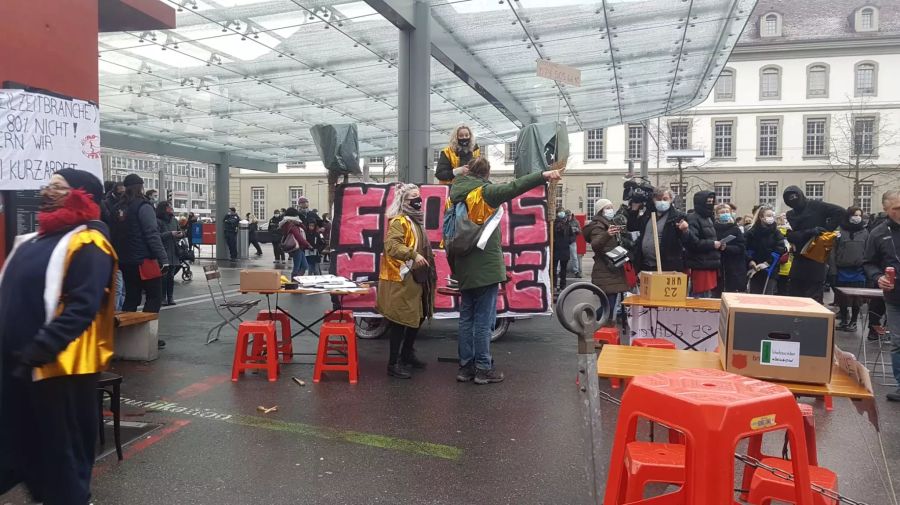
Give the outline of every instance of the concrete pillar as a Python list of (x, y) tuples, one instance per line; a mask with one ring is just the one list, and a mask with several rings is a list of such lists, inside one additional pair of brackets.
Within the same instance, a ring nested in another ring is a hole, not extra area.
[(430, 25), (431, 19), (430, 6), (427, 0), (414, 0), (414, 29), (401, 30), (399, 49), (399, 78), (398, 173), (400, 181), (422, 184), (428, 182), (430, 162), (428, 158), (430, 139), (430, 80), (431, 48)]
[(223, 219), (228, 212), (230, 207), (230, 191), (229, 187), (230, 173), (229, 153), (222, 153), (222, 162), (215, 165), (216, 169), (215, 178), (216, 200), (215, 218), (216, 230), (216, 243), (215, 254), (217, 259), (222, 260), (230, 260), (229, 253), (225, 239)]

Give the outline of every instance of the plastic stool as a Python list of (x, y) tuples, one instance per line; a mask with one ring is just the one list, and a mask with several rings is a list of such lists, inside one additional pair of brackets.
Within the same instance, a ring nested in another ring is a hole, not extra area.
[[(285, 312), (278, 310), (261, 310), (257, 316), (257, 321), (275, 321), (280, 323), (281, 329), (281, 338), (277, 346), (277, 353), (281, 354), (282, 361), (286, 363), (292, 362), (293, 356), (291, 321), (289, 316)], [(254, 349), (253, 355), (261, 355), (261, 349)], [(254, 340), (254, 345), (256, 345), (257, 340)]]
[(348, 372), (350, 384), (358, 383), (358, 360), (355, 329), (355, 322), (326, 322), (321, 325), (318, 349), (314, 369), (313, 380), (314, 384), (320, 382), (322, 373), (328, 371), (337, 371)]
[(685, 465), (685, 445), (645, 442), (631, 442), (626, 445), (624, 463), (627, 474), (627, 488), (625, 502), (637, 501), (642, 499), (645, 486), (649, 483), (656, 482), (675, 484), (680, 484), (684, 483)]
[(792, 456), (791, 469), (796, 481), (791, 500), (798, 505), (813, 505), (808, 462), (802, 416), (792, 393), (782, 386), (713, 369), (688, 369), (635, 377), (623, 395), (611, 456), (604, 505), (624, 504), (627, 491), (627, 474), (624, 462), (627, 444), (636, 441), (638, 420), (645, 419), (669, 426), (683, 434), (686, 439), (684, 485), (657, 503), (695, 505), (721, 505), (734, 503), (734, 450), (741, 439), (776, 430), (786, 430)]
[(656, 338), (636, 338), (631, 341), (631, 345), (637, 347), (659, 348), (664, 349), (677, 349), (676, 345), (669, 340)]
[[(277, 349), (275, 322), (271, 321), (249, 321), (240, 323), (235, 348), (231, 381), (236, 382), (241, 374), (246, 370), (263, 369), (267, 371), (269, 382), (276, 382), (279, 371), (279, 364), (277, 352), (261, 354), (261, 349)], [(250, 336), (254, 337), (250, 354), (247, 354), (247, 349), (250, 344)], [(265, 344), (257, 343), (257, 339), (265, 339)]]
[(324, 317), (323, 322), (339, 322), (341, 323), (354, 322), (354, 316), (352, 310), (344, 309), (338, 309), (340, 310), (326, 311)]
[[(753, 477), (747, 502), (754, 505), (769, 505), (773, 499), (781, 501), (793, 502), (795, 494), (794, 483), (778, 477), (767, 470), (757, 469)], [(814, 466), (809, 466), (809, 474), (811, 482), (826, 489), (838, 491), (838, 476), (832, 471), (822, 467)], [(786, 472), (792, 472), (792, 461), (776, 458), (763, 458), (762, 463)], [(837, 505), (834, 500), (818, 493), (813, 493), (813, 501), (814, 505)]]

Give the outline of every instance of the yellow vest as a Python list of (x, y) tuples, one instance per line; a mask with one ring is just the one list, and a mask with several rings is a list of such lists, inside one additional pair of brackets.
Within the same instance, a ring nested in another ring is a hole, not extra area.
[[(469, 220), (476, 224), (481, 225), (494, 213), (496, 209), (487, 204), (483, 197), (483, 186), (469, 192), (466, 197), (466, 203)], [(450, 198), (447, 198), (445, 206), (445, 212), (452, 212), (453, 204)], [(444, 242), (442, 238), (438, 248), (444, 249)]]
[[(379, 279), (398, 282), (402, 282), (402, 278), (400, 274), (400, 267), (404, 265), (405, 261), (393, 258), (382, 252), (380, 262)], [(401, 215), (391, 219), (389, 225), (398, 219), (403, 227), (404, 236), (403, 241), (406, 246), (413, 249), (417, 249), (416, 236), (412, 221), (406, 216)]]
[[(778, 275), (781, 276), (788, 276), (790, 272), (793, 258), (793, 254), (789, 253), (787, 261), (779, 266)], [(779, 227), (779, 231), (781, 232), (782, 236), (786, 236), (787, 231), (786, 228)]]
[[(453, 169), (460, 167), (460, 161), (459, 157), (455, 151), (449, 146), (444, 148), (442, 152), (448, 159)], [(480, 148), (476, 147), (473, 152), (473, 159), (480, 157)], [(437, 180), (438, 183), (447, 185), (452, 184), (453, 180), (452, 179), (448, 181)]]

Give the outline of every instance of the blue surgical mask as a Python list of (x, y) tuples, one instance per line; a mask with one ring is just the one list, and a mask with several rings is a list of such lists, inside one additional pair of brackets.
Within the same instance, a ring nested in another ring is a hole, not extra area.
[(664, 201), (655, 201), (655, 205), (657, 212), (664, 213), (662, 212), (667, 212), (670, 208), (671, 207), (671, 203), (672, 202), (663, 200)]
[(853, 224), (860, 224), (862, 221), (862, 217), (860, 216), (852, 216), (849, 218), (849, 222)]
[(604, 209), (602, 212), (603, 217), (609, 220), (613, 219), (615, 215), (615, 210), (613, 209)]
[(725, 223), (730, 222), (731, 220), (731, 214), (729, 213), (724, 213), (719, 215), (719, 221)]
[(566, 216), (565, 212), (559, 212), (557, 215), (558, 218), (560, 219), (564, 219)]

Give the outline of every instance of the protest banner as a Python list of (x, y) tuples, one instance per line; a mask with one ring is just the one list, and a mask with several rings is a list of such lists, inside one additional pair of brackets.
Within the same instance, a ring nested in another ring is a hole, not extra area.
[(719, 312), (696, 309), (692, 309), (668, 307), (646, 307), (638, 305), (631, 305), (626, 313), (630, 339), (649, 338), (665, 339), (671, 341), (678, 349), (714, 352), (718, 346)]
[[(497, 303), (498, 317), (508, 317), (551, 314), (551, 301), (549, 239), (546, 217), (546, 188), (538, 187), (505, 204), (500, 230), (505, 262), (512, 279), (501, 287)], [(332, 272), (358, 282), (369, 281), (377, 285), (384, 236), (389, 224), (385, 214), (394, 194), (394, 185), (385, 184), (350, 183), (338, 186), (335, 195), (331, 248), (334, 252)], [(425, 185), (420, 188), (423, 201), (425, 231), (434, 251), (439, 287), (446, 286), (450, 271), (445, 252), (439, 248), (446, 200), (449, 192), (449, 185)], [(350, 309), (359, 317), (375, 317), (375, 289), (372, 294), (362, 297), (347, 297), (343, 302), (344, 307)], [(439, 294), (435, 298), (435, 319), (458, 318), (458, 298)]]
[(48, 182), (53, 173), (65, 167), (91, 172), (103, 181), (100, 154), (99, 110), (97, 106), (87, 101), (59, 97), (17, 89), (0, 89), (0, 190), (37, 190)]

